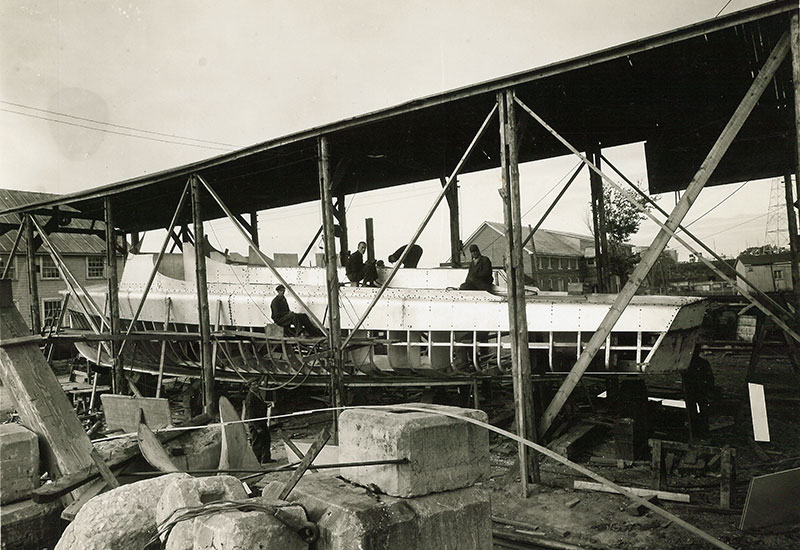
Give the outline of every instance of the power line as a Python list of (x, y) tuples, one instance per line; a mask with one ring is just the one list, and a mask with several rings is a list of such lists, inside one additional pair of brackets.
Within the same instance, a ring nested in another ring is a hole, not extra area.
[(725, 4), (717, 13), (714, 17), (716, 18), (717, 17), (729, 6), (732, 1), (733, 0), (728, 0)]
[(117, 135), (165, 143), (182, 145), (199, 148), (226, 151), (231, 151), (231, 149), (198, 144), (186, 143), (175, 141), (121, 132), (79, 124), (61, 120), (25, 113), (3, 108), (0, 108), (0, 111), (27, 117), (87, 129)]
[(747, 220), (736, 224), (704, 237), (703, 238), (704, 240), (717, 235), (725, 232), (731, 229), (733, 229), (752, 222), (768, 215), (768, 213), (765, 213)]
[(111, 123), (93, 119), (72, 115), (65, 113), (39, 108), (23, 104), (0, 100), (0, 103), (12, 106), (36, 111), (64, 117), (113, 127), (122, 129), (131, 130), (137, 132), (156, 135), (164, 137), (168, 137), (218, 145), (235, 148), (240, 148), (240, 146), (226, 143), (200, 139), (177, 135), (164, 133)]
[(714, 210), (726, 201), (745, 186), (745, 185), (749, 183), (749, 180), (743, 183), (736, 189), (723, 199), (700, 216), (684, 226), (688, 228), (690, 226), (695, 223)]

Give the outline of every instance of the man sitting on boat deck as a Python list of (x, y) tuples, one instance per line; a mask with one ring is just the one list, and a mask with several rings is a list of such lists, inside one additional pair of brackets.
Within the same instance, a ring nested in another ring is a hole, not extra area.
[(363, 256), (366, 251), (367, 247), (366, 243), (362, 241), (358, 245), (357, 250), (349, 256), (346, 266), (346, 276), (352, 282), (357, 284), (361, 283), (365, 286), (377, 286), (377, 282), (378, 276), (375, 261), (370, 261), (364, 262)]
[[(403, 268), (415, 268), (417, 267), (423, 251), (422, 247), (414, 243), (411, 247), (402, 265)], [(388, 258), (389, 262), (394, 263), (398, 261), (408, 245), (404, 245), (400, 247), (392, 254)]]
[(305, 313), (297, 313), (291, 311), (285, 296), (285, 286), (279, 285), (275, 289), (277, 294), (271, 303), (271, 316), (274, 322), (295, 335), (302, 335), (315, 336), (320, 334), (309, 318)]
[(461, 290), (483, 290), (487, 291), (491, 289), (493, 284), (493, 276), (491, 262), (489, 258), (481, 254), (478, 246), (472, 243), (469, 248), (471, 259), (466, 280), (459, 288)]

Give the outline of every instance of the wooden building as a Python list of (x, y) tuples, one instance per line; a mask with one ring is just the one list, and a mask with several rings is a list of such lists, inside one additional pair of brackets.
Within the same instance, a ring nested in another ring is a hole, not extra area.
[(788, 291), (793, 289), (791, 269), (791, 260), (792, 254), (789, 250), (782, 252), (758, 255), (741, 255), (736, 262), (736, 270), (756, 285), (762, 292), (773, 292)]
[[(90, 286), (104, 283), (106, 277), (104, 240), (98, 235), (104, 231), (101, 222), (96, 227), (98, 234), (54, 233), (49, 237), (63, 258), (65, 263), (81, 285)], [(3, 232), (0, 236), (0, 270), (5, 269), (6, 263), (11, 262), (7, 276), (11, 279), (14, 301), (26, 322), (31, 326), (31, 303), (27, 262), (27, 243), (23, 234), (15, 253), (9, 260), (9, 255), (13, 249), (19, 223), (14, 216), (7, 215), (0, 218)], [(67, 288), (58, 268), (45, 247), (38, 247), (35, 254), (38, 295), (38, 308), (43, 327), (53, 324), (57, 318), (63, 298), (63, 293)], [(0, 194), (0, 209), (8, 209), (33, 202), (57, 198), (57, 194), (1, 189)], [(73, 227), (91, 230), (91, 222), (84, 220), (71, 220)], [(118, 253), (117, 262), (120, 272), (124, 262), (124, 256)]]

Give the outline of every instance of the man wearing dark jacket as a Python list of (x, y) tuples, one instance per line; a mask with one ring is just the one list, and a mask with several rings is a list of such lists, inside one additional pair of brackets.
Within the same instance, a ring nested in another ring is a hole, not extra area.
[[(415, 268), (417, 267), (423, 251), (422, 247), (414, 243), (411, 247), (402, 265), (403, 268)], [(394, 263), (399, 260), (405, 250), (407, 245), (403, 245), (388, 257), (389, 262)]]
[(366, 243), (362, 241), (358, 245), (357, 250), (349, 256), (346, 266), (346, 276), (352, 282), (357, 284), (362, 282), (366, 286), (376, 286), (378, 277), (376, 265), (375, 261), (369, 261), (365, 263), (363, 257), (367, 247)]
[(275, 289), (277, 294), (271, 303), (271, 317), (276, 324), (286, 329), (293, 330), (295, 334), (300, 335), (304, 333), (311, 335), (318, 335), (319, 332), (305, 313), (296, 313), (291, 311), (285, 296), (285, 286), (279, 285)]
[(487, 291), (491, 289), (493, 284), (493, 276), (491, 262), (488, 257), (482, 255), (477, 245), (473, 244), (469, 247), (471, 260), (465, 282), (460, 286), (460, 290), (482, 290)]

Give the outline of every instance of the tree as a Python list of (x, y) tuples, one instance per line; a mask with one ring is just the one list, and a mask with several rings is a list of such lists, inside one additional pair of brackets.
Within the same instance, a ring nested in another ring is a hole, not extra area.
[[(638, 253), (634, 255), (629, 240), (637, 232), (646, 216), (632, 201), (639, 205), (646, 211), (650, 211), (650, 205), (646, 204), (632, 191), (620, 191), (609, 186), (603, 186), (603, 198), (608, 246), (609, 267), (611, 274), (619, 277), (622, 284), (624, 284), (640, 258)], [(591, 210), (588, 217), (591, 219)]]

